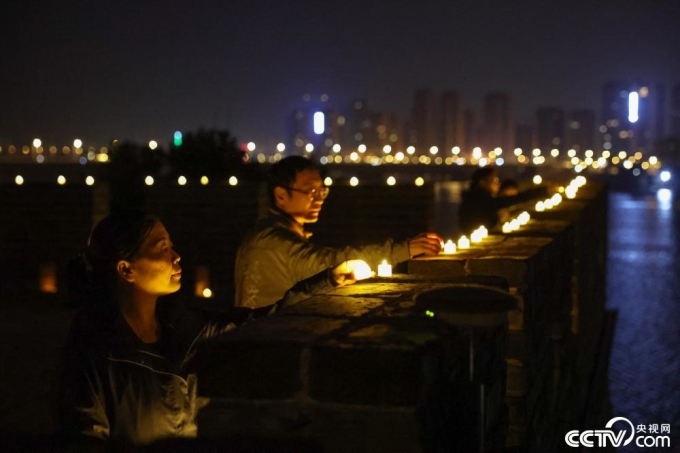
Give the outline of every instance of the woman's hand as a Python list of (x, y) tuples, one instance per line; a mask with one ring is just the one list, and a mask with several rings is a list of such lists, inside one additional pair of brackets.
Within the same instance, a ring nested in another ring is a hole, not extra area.
[(361, 280), (372, 277), (376, 274), (370, 268), (366, 262), (362, 260), (348, 260), (335, 267), (331, 271), (333, 282), (336, 287), (348, 286), (354, 283), (358, 280)]
[(420, 255), (435, 256), (439, 254), (443, 243), (443, 238), (436, 233), (432, 232), (425, 233), (422, 233), (415, 237), (409, 240), (409, 253), (411, 257), (419, 256)]

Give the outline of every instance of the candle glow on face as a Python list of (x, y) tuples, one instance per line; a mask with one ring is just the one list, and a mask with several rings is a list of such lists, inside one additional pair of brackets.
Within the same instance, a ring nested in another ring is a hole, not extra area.
[(392, 266), (385, 261), (387, 260), (383, 260), (382, 265), (381, 263), (378, 267), (378, 276), (381, 277), (388, 277), (392, 276)]

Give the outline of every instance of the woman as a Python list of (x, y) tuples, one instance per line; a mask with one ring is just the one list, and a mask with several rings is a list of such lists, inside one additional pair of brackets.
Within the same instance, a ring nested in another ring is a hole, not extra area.
[(187, 364), (200, 341), (227, 331), (251, 319), (271, 313), (280, 305), (294, 302), (310, 294), (355, 282), (348, 262), (304, 281), (289, 291), (284, 299), (273, 306), (257, 310), (237, 309), (225, 314), (208, 317), (194, 312), (157, 305), (158, 297), (179, 291), (182, 274), (180, 259), (164, 226), (159, 220), (140, 211), (130, 211), (117, 215), (111, 215), (100, 221), (91, 234), (88, 245), (72, 275), (78, 295), (85, 296), (86, 306), (76, 315), (66, 347), (60, 389), (60, 424), (68, 442), (91, 444), (103, 440), (136, 445), (149, 443), (165, 437), (191, 437), (196, 435), (196, 412), (205, 402), (196, 395), (196, 375), (187, 372)]

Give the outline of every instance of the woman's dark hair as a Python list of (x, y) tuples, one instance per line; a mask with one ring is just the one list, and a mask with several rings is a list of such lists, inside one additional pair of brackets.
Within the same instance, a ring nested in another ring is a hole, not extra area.
[(273, 190), (277, 187), (281, 187), (285, 188), (289, 187), (295, 182), (297, 174), (309, 168), (317, 169), (311, 160), (301, 156), (289, 156), (274, 164), (270, 169), (268, 175), (268, 185), (267, 187), (270, 203), (272, 207), (276, 206), (276, 202)]
[(470, 188), (475, 188), (479, 187), (481, 182), (489, 176), (495, 173), (495, 167), (491, 166), (486, 166), (476, 170), (473, 174), (471, 180)]
[(75, 259), (70, 262), (67, 271), (68, 275), (69, 299), (71, 305), (80, 305), (88, 301), (107, 301), (111, 299), (115, 288), (116, 278), (116, 265), (118, 261), (131, 259), (148, 235), (158, 219), (140, 210), (126, 210), (119, 213), (109, 215), (100, 221), (91, 232), (85, 251)]

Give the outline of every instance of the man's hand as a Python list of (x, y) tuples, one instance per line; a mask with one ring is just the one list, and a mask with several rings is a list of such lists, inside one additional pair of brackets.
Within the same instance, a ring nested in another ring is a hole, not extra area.
[(371, 270), (367, 263), (362, 260), (349, 260), (342, 263), (331, 270), (333, 280), (336, 287), (347, 286), (352, 284), (359, 280), (369, 278), (375, 275)]
[(409, 253), (411, 257), (420, 256), (418, 255), (434, 256), (438, 255), (441, 249), (443, 242), (443, 238), (436, 233), (432, 232), (422, 233), (415, 237), (409, 240)]

